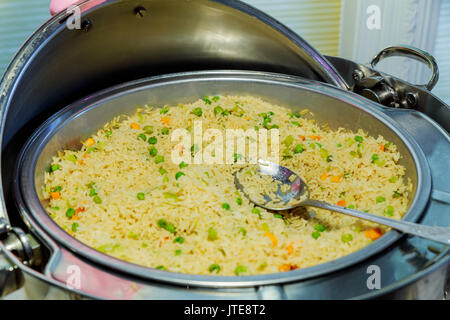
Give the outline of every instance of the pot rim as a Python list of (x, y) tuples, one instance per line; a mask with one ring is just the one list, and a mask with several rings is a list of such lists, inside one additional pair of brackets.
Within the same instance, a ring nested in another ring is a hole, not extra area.
[(232, 287), (245, 287), (293, 282), (320, 276), (346, 268), (382, 251), (399, 239), (403, 235), (393, 229), (378, 240), (367, 246), (350, 254), (329, 262), (302, 269), (287, 272), (245, 276), (213, 276), (178, 273), (153, 269), (121, 260), (102, 253), (84, 244), (67, 233), (53, 221), (42, 206), (34, 188), (26, 188), (26, 186), (35, 186), (35, 169), (38, 158), (46, 144), (54, 134), (77, 115), (96, 107), (104, 101), (128, 94), (134, 90), (150, 89), (157, 86), (180, 83), (187, 81), (248, 81), (293, 87), (312, 91), (332, 97), (355, 107), (379, 120), (399, 137), (405, 145), (412, 157), (416, 167), (417, 181), (416, 193), (410, 207), (404, 217), (405, 221), (416, 221), (424, 211), (431, 193), (431, 174), (424, 154), (413, 138), (392, 119), (381, 111), (385, 108), (360, 96), (326, 84), (297, 77), (263, 72), (241, 71), (202, 71), (178, 73), (142, 79), (122, 84), (106, 89), (70, 105), (57, 112), (35, 131), (22, 150), (15, 173), (17, 181), (14, 191), (21, 213), (30, 224), (38, 224), (37, 230), (42, 230), (55, 241), (76, 254), (105, 267), (150, 280), (180, 285), (221, 288)]

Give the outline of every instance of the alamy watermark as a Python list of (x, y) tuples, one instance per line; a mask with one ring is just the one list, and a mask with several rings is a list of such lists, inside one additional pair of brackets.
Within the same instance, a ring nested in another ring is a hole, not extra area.
[(81, 270), (79, 266), (75, 265), (69, 265), (66, 269), (66, 274), (68, 275), (66, 281), (66, 285), (70, 290), (77, 289), (77, 290), (81, 289)]
[(376, 290), (381, 289), (381, 269), (379, 266), (375, 265), (369, 265), (365, 273), (370, 274), (366, 281), (367, 288), (370, 290)]
[(203, 128), (202, 121), (194, 121), (192, 132), (182, 129), (174, 129), (171, 135), (171, 141), (177, 143), (171, 153), (171, 159), (173, 163), (178, 164), (182, 162), (189, 164), (245, 164), (243, 163), (256, 164), (260, 158), (272, 162), (278, 163), (279, 159), (279, 129), (273, 129), (269, 130), (261, 128), (257, 130), (252, 128), (246, 130), (242, 129), (230, 129), (222, 130), (210, 128), (203, 132)]
[(72, 5), (66, 9), (66, 14), (67, 12), (68, 16), (66, 23), (66, 27), (70, 30), (80, 30), (81, 28), (81, 10), (79, 6), (75, 5)]

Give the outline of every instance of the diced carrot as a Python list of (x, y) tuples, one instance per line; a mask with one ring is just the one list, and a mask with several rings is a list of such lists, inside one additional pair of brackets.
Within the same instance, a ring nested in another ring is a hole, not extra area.
[(85, 164), (84, 163), (84, 161), (82, 160), (78, 160), (78, 163), (81, 165)]
[(137, 123), (131, 123), (130, 126), (132, 129), (137, 130), (141, 129), (141, 126)]
[(162, 122), (168, 126), (170, 125), (170, 118), (166, 117), (162, 117), (164, 118), (161, 118), (161, 122)]
[(339, 176), (332, 176), (330, 180), (332, 181), (330, 182), (340, 182), (341, 181), (341, 177)]
[(84, 199), (83, 204), (87, 204), (87, 201), (85, 200)]
[(60, 192), (51, 192), (50, 194), (52, 199), (55, 200), (60, 199), (61, 195), (60, 196)]
[(95, 144), (95, 140), (92, 138), (88, 138), (84, 143), (84, 144), (86, 147), (90, 147)]
[(275, 247), (277, 246), (278, 242), (278, 241), (275, 235), (269, 232), (267, 232), (263, 235), (269, 238), (272, 242), (272, 246)]
[(346, 201), (345, 200), (341, 200), (337, 202), (337, 205), (344, 207), (346, 206)]
[(170, 238), (167, 236), (166, 236), (162, 239), (167, 240)]
[(78, 212), (76, 212), (71, 218), (71, 220), (79, 220), (80, 218)]
[(85, 211), (85, 207), (80, 207), (76, 209), (76, 213), (83, 212)]
[(375, 229), (371, 229), (364, 232), (364, 235), (368, 238), (372, 240), (376, 240), (382, 236), (382, 231), (378, 228), (373, 228)]
[(290, 243), (286, 248), (286, 249), (288, 252), (288, 254), (292, 254), (294, 252), (293, 243)]
[(312, 135), (307, 136), (314, 140), (319, 141), (321, 140), (321, 137), (320, 136)]
[(304, 142), (306, 138), (306, 137), (302, 135), (299, 135), (299, 138), (303, 140)]
[(284, 265), (280, 265), (278, 268), (279, 271), (282, 272), (286, 272), (291, 270), (291, 266), (288, 264), (282, 264)]
[(85, 152), (83, 155), (83, 158), (87, 158), (88, 156), (89, 155)]
[(380, 151), (385, 151), (385, 149), (384, 145), (380, 144), (379, 147)]
[(325, 171), (324, 173), (322, 173), (321, 177), (320, 177), (322, 181), (325, 181), (327, 179), (328, 175)]
[(293, 270), (298, 269), (298, 266), (290, 264), (283, 264), (279, 266), (278, 269), (281, 272), (285, 272)]

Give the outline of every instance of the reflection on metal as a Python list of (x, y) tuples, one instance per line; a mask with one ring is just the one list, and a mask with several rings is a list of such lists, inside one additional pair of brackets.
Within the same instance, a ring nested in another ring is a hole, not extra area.
[(13, 265), (6, 257), (0, 250), (0, 298), (9, 294), (22, 287), (23, 283), (23, 277), (22, 273), (18, 267)]
[[(302, 39), (266, 15), (240, 2), (227, 0), (207, 1), (143, 0), (139, 3), (151, 13), (147, 18), (136, 17), (136, 3), (129, 1), (95, 1), (82, 4), (82, 19), (90, 19), (95, 26), (85, 33), (68, 30), (58, 22), (67, 14), (62, 13), (50, 20), (31, 37), (12, 62), (0, 84), (0, 118), (2, 125), (2, 189), (0, 194), (2, 209), (17, 221), (22, 213), (28, 227), (48, 251), (40, 260), (38, 244), (32, 241), (28, 249), (19, 249), (16, 256), (0, 241), (2, 267), (0, 275), (4, 293), (20, 286), (22, 274), (31, 297), (75, 298), (84, 297), (100, 298), (109, 297), (119, 289), (131, 299), (183, 299), (187, 297), (202, 299), (253, 299), (271, 297), (293, 299), (328, 299), (388, 297), (393, 298), (425, 297), (430, 298), (443, 294), (448, 277), (449, 248), (414, 237), (402, 238), (394, 231), (352, 257), (332, 263), (339, 266), (321, 266), (311, 273), (311, 269), (302, 274), (293, 271), (261, 278), (215, 279), (212, 285), (210, 279), (171, 274), (167, 272), (148, 273), (148, 269), (141, 274), (136, 267), (103, 255), (93, 253), (45, 219), (39, 200), (35, 201), (37, 212), (30, 212), (27, 206), (14, 207), (11, 186), (17, 186), (18, 182), (13, 175), (17, 154), (34, 130), (61, 108), (101, 90), (132, 80), (176, 72), (223, 69), (256, 71), (254, 78), (261, 72), (274, 72), (304, 77), (309, 80), (277, 74), (270, 82), (285, 82), (285, 87), (307, 86), (324, 101), (329, 97), (340, 102), (335, 106), (308, 100), (308, 95), (302, 96), (301, 102), (317, 106), (316, 114), (339, 125), (353, 129), (363, 127), (372, 132), (386, 134), (402, 147), (401, 154), (420, 153), (424, 163), (428, 162), (432, 177), (434, 197), (442, 200), (437, 191), (450, 192), (450, 178), (445, 159), (450, 159), (450, 137), (445, 130), (450, 130), (450, 108), (427, 90), (345, 59), (322, 56)], [(449, 226), (448, 205), (429, 196), (431, 187), (424, 186), (414, 219), (421, 217), (421, 222), (428, 225)], [(367, 93), (398, 109), (389, 109), (348, 92), (316, 83), (321, 80), (337, 87), (355, 89), (361, 80), (373, 77), (364, 83), (372, 86)], [(76, 263), (91, 285), (68, 291), (65, 282), (67, 276), (65, 267)], [(370, 265), (379, 265), (383, 276), (381, 290), (367, 291), (365, 269)], [(407, 241), (411, 244), (414, 252), (430, 252), (417, 264), (407, 260), (400, 244)], [(4, 236), (8, 230), (13, 238), (7, 247), (22, 245), (23, 236), (12, 232), (5, 221), (0, 226)], [(264, 93), (270, 98), (282, 100), (289, 96), (268, 83)], [(109, 121), (114, 110), (108, 110), (112, 114), (101, 112), (89, 118), (97, 123)], [(91, 135), (96, 123), (90, 123), (80, 126), (79, 135)], [(134, 272), (119, 273), (98, 265), (119, 265)], [(170, 89), (165, 95), (177, 100), (184, 91)], [(30, 256), (30, 246), (34, 257), (27, 266), (17, 258)], [(405, 145), (395, 132), (400, 132), (414, 142)], [(379, 120), (365, 117), (368, 111), (383, 114)], [(409, 161), (408, 170), (415, 172), (415, 163), (406, 157), (400, 161)], [(131, 103), (117, 99), (116, 111)], [(42, 272), (31, 268), (30, 263), (38, 264), (42, 260)], [(202, 92), (191, 87), (191, 97), (196, 99)], [(156, 102), (143, 94), (140, 99), (151, 105)], [(358, 102), (358, 107), (351, 109), (343, 101)], [(440, 253), (435, 255), (427, 249), (433, 244)], [(28, 183), (29, 195), (35, 193), (34, 183)], [(41, 214), (42, 221), (33, 220), (33, 214)], [(99, 279), (108, 284), (107, 289), (98, 283)], [(429, 281), (440, 286), (425, 287)], [(376, 76), (382, 77), (386, 83), (380, 84)], [(60, 124), (54, 122), (51, 131)], [(347, 290), (341, 289), (344, 282)]]
[(434, 57), (428, 53), (420, 49), (410, 46), (405, 45), (401, 46), (394, 46), (388, 47), (379, 52), (373, 59), (370, 64), (373, 70), (375, 69), (377, 64), (382, 60), (388, 58), (388, 57), (399, 56), (411, 58), (427, 64), (431, 71), (431, 75), (430, 79), (426, 85), (418, 85), (418, 86), (431, 91), (437, 83), (439, 78), (439, 70), (436, 61)]
[[(353, 70), (353, 79), (355, 83), (353, 90), (357, 93), (371, 100), (386, 106), (396, 108), (417, 108), (419, 101), (419, 93), (415, 90), (410, 88), (406, 89), (403, 84), (399, 83), (395, 78), (375, 72), (366, 73), (359, 69)], [(375, 69), (378, 62), (389, 57), (396, 56), (400, 56), (407, 57), (418, 60), (427, 64), (431, 70), (432, 74), (430, 79), (427, 85), (415, 87), (431, 91), (438, 81), (439, 75), (438, 67), (434, 58), (429, 54), (419, 49), (408, 46), (396, 46), (394, 47), (389, 47), (383, 50), (374, 57), (371, 63), (372, 69)]]

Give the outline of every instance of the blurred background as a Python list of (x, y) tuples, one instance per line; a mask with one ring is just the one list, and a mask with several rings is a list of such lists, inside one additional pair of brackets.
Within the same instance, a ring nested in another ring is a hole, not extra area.
[[(440, 68), (440, 80), (433, 92), (450, 105), (450, 0), (298, 0), (247, 0), (246, 2), (271, 15), (289, 27), (305, 39), (323, 54), (342, 57), (362, 63), (368, 63), (374, 55), (387, 46), (395, 44), (406, 44), (418, 47), (434, 55)], [(0, 0), (0, 75), (2, 75), (14, 55), (30, 34), (50, 17), (48, 8), (49, 0)], [(378, 68), (416, 84), (425, 84), (429, 76), (427, 68), (417, 62), (401, 58), (392, 58), (381, 63)]]

